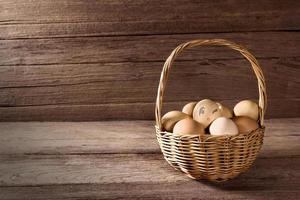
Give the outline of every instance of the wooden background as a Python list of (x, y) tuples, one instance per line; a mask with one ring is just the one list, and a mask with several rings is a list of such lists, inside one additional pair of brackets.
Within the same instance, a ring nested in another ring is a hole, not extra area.
[[(269, 102), (267, 117), (300, 117), (300, 1), (288, 0), (263, 0), (259, 1), (237, 0), (204, 1), (182, 0), (178, 1), (166, 0), (129, 0), (125, 1), (115, 0), (88, 1), (84, 0), (0, 0), (0, 121), (79, 121), (121, 119), (154, 119), (154, 104), (159, 76), (163, 63), (173, 48), (185, 41), (198, 38), (223, 38), (230, 39), (247, 47), (259, 59), (267, 80)], [(175, 64), (169, 80), (165, 104), (165, 109), (178, 109), (188, 101), (209, 98), (221, 101), (231, 106), (239, 100), (247, 98), (257, 98), (257, 84), (248, 64), (239, 54), (228, 49), (215, 47), (205, 47), (188, 51), (178, 59)]]

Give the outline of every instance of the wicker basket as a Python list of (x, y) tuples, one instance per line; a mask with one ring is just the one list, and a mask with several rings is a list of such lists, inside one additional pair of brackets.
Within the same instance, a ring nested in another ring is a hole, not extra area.
[[(243, 47), (227, 40), (219, 39), (209, 39), (203, 40), (199, 39), (184, 43), (175, 48), (165, 62), (161, 75), (157, 95), (155, 112), (156, 116), (156, 131), (157, 139), (164, 157), (171, 166), (183, 172), (190, 177), (197, 180), (204, 179), (217, 182), (232, 179), (249, 168), (254, 161), (263, 143), (264, 129), (264, 115), (266, 108), (266, 88), (263, 73), (257, 61), (253, 55)], [(200, 46), (208, 46), (206, 45), (225, 46), (240, 52), (250, 63), (258, 81), (259, 97), (259, 108), (260, 106), (259, 121), (260, 127), (250, 133), (242, 134), (235, 136), (217, 136), (205, 135), (204, 137), (194, 136), (174, 136), (172, 133), (163, 131), (161, 120), (161, 114), (163, 97), (170, 68), (176, 57), (185, 49)]]

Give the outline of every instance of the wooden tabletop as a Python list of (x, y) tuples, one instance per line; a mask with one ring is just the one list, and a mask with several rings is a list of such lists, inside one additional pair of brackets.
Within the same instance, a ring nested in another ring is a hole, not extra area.
[(101, 122), (48, 122), (0, 123), (0, 199), (123, 199), (206, 199), (297, 199), (300, 195), (300, 118), (274, 119), (266, 121), (266, 134), (263, 147), (258, 158), (249, 171), (230, 181), (216, 184), (203, 181), (195, 181), (169, 166), (163, 158), (156, 140), (153, 121), (123, 121)]

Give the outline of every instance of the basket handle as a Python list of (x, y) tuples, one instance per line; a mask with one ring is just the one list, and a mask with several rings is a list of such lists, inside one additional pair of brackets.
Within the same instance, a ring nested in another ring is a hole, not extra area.
[(262, 127), (264, 124), (264, 115), (266, 110), (267, 102), (266, 88), (265, 79), (262, 70), (259, 65), (258, 61), (256, 59), (247, 49), (242, 46), (230, 41), (222, 39), (197, 39), (181, 44), (175, 48), (165, 62), (161, 73), (159, 85), (157, 94), (155, 112), (156, 121), (156, 125), (161, 131), (161, 114), (163, 97), (169, 73), (171, 66), (176, 58), (183, 50), (198, 46), (206, 46), (210, 45), (217, 46), (226, 46), (230, 48), (240, 52), (250, 63), (255, 74), (258, 82), (259, 98), (259, 108), (260, 106), (259, 113), (260, 118), (259, 122)]

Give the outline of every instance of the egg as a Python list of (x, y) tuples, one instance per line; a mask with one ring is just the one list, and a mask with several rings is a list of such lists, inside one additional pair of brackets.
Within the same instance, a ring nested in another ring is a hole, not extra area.
[(219, 108), (221, 111), (221, 115), (224, 117), (228, 118), (232, 118), (233, 116), (233, 111), (227, 107), (218, 102), (215, 102), (218, 104)]
[(197, 103), (198, 102), (191, 102), (187, 104), (183, 107), (182, 112), (187, 114), (191, 116), (193, 115), (193, 112), (194, 108)]
[(203, 136), (205, 133), (204, 126), (201, 124), (197, 122), (191, 118), (186, 118), (177, 122), (174, 127), (173, 132), (174, 135), (189, 135), (191, 136), (196, 135)]
[(232, 120), (225, 117), (220, 117), (213, 121), (209, 128), (210, 134), (216, 136), (222, 136), (224, 135), (233, 136), (238, 134), (238, 128), (237, 126)]
[(259, 112), (259, 108), (257, 104), (253, 101), (249, 100), (243, 100), (236, 104), (233, 110), (234, 110), (235, 117), (236, 116), (246, 116), (251, 118), (257, 121), (258, 120)]
[(233, 120), (236, 125), (237, 125), (239, 133), (248, 133), (259, 128), (259, 126), (257, 122), (257, 121), (254, 120), (248, 117), (242, 116), (238, 117), (235, 117)]
[(174, 125), (179, 121), (186, 118), (190, 118), (190, 116), (182, 112), (178, 111), (171, 111), (167, 113), (162, 117), (162, 125), (164, 129), (164, 130), (172, 132)]
[(222, 116), (222, 113), (217, 103), (209, 99), (206, 99), (199, 101), (196, 105), (193, 111), (193, 119), (202, 124), (205, 128), (208, 127), (209, 124), (217, 118)]

